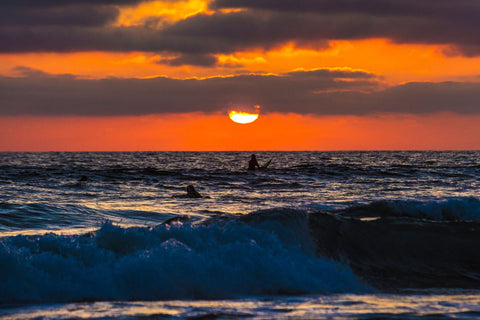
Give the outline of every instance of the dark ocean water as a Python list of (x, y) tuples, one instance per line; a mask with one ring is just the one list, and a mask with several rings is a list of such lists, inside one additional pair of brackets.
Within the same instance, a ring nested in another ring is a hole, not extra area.
[[(273, 159), (267, 170), (246, 171), (250, 152), (139, 152), (135, 153), (0, 153), (0, 317), (8, 319), (109, 318), (129, 319), (145, 318), (249, 318), (264, 319), (287, 318), (327, 318), (476, 319), (480, 316), (480, 152), (257, 152), (260, 163)], [(193, 185), (204, 196), (199, 199), (184, 198), (186, 185)]]

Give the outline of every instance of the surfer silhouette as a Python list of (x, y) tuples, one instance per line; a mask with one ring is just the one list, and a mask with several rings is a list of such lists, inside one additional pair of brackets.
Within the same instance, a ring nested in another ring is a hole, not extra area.
[(255, 154), (253, 154), (252, 153), (251, 158), (248, 165), (248, 170), (254, 170), (258, 168), (260, 168), (260, 167), (256, 158)]
[[(186, 194), (177, 195), (173, 195), (172, 198), (203, 198), (203, 197), (200, 193), (196, 191), (193, 185), (188, 185), (186, 188)], [(207, 195), (206, 198), (209, 198)]]
[(195, 189), (193, 185), (188, 185), (186, 189), (187, 193), (187, 197), (190, 198), (201, 198), (202, 196), (202, 195), (198, 193)]
[(86, 186), (88, 181), (88, 177), (84, 175), (82, 175), (77, 181), (74, 185), (73, 183), (73, 187), (84, 187)]

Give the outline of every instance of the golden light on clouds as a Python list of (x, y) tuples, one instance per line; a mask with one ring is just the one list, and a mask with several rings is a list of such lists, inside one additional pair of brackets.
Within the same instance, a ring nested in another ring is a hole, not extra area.
[(189, 0), (185, 1), (153, 1), (145, 2), (133, 7), (122, 8), (116, 25), (127, 26), (143, 25), (148, 20), (152, 22), (152, 17), (156, 17), (160, 19), (156, 22), (160, 24), (166, 21), (171, 22), (187, 18), (196, 14), (208, 11), (207, 1), (203, 0)]
[(166, 76), (176, 78), (195, 78), (230, 75), (237, 73), (284, 73), (300, 68), (307, 69), (348, 67), (352, 69), (362, 69), (382, 76), (383, 80), (391, 85), (412, 81), (476, 81), (480, 72), (480, 57), (466, 57), (462, 56), (448, 57), (442, 54), (443, 47), (431, 45), (394, 44), (382, 39), (371, 39), (354, 41), (332, 41), (329, 49), (318, 51), (296, 48), (290, 45), (268, 51), (256, 50), (217, 55), (218, 65), (214, 67), (194, 66), (172, 66), (159, 63), (162, 57), (159, 53), (135, 52), (100, 52), (42, 53), (1, 54), (0, 75), (17, 76), (12, 70), (17, 66), (24, 66), (55, 74), (70, 73), (85, 78), (124, 77), (143, 77)]

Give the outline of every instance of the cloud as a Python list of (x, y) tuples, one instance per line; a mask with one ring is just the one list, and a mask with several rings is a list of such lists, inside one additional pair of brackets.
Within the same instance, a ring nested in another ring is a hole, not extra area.
[(136, 4), (141, 0), (113, 0), (109, 1), (77, 0), (62, 1), (58, 0), (8, 0), (0, 4), (0, 52), (61, 52), (102, 50), (107, 51), (143, 51), (163, 53), (179, 57), (163, 61), (174, 65), (187, 64), (214, 66), (212, 54), (225, 54), (256, 48), (267, 50), (288, 43), (294, 43), (298, 46), (328, 47), (328, 40), (348, 40), (374, 38), (386, 38), (399, 43), (441, 44), (453, 47), (446, 54), (480, 55), (480, 39), (475, 31), (480, 29), (480, 3), (476, 0), (304, 0), (215, 0), (210, 7), (215, 9), (228, 8), (244, 8), (240, 11), (226, 12), (218, 10), (212, 14), (197, 14), (170, 24), (158, 24), (146, 23), (142, 26), (116, 27), (111, 24), (118, 15), (118, 6)]
[[(43, 7), (64, 6), (82, 4), (99, 5), (100, 2), (97, 0), (1, 0), (0, 7)], [(102, 0), (102, 5), (129, 5), (137, 3), (142, 0)]]
[(0, 26), (5, 26), (9, 27), (16, 26), (50, 26), (54, 25), (61, 26), (83, 26), (87, 27), (96, 26), (102, 26), (115, 21), (119, 14), (119, 7), (137, 4), (146, 0), (108, 0), (104, 1), (92, 0), (2, 0), (0, 3)]
[(68, 6), (63, 6), (54, 7), (9, 7), (0, 9), (0, 26), (18, 27), (21, 26), (31, 27), (46, 26), (83, 26), (87, 27), (98, 26), (102, 26), (108, 23), (115, 21), (119, 14), (118, 8), (111, 6), (72, 5)]
[(422, 1), (414, 0), (214, 0), (210, 6), (214, 8), (233, 8), (258, 9), (272, 11), (305, 12), (317, 12), (329, 14), (340, 13), (357, 13), (377, 15), (410, 15), (427, 17), (450, 16), (460, 15), (464, 17), (475, 18), (475, 11), (480, 10), (480, 4), (475, 0), (426, 0)]
[(162, 58), (156, 63), (163, 64), (174, 66), (188, 65), (203, 66), (211, 66), (217, 64), (217, 59), (214, 55), (210, 55), (188, 54), (185, 54), (170, 58)]
[(264, 112), (291, 112), (305, 114), (330, 115), (334, 114), (351, 115), (360, 115), (382, 113), (432, 113), (445, 111), (463, 114), (480, 114), (478, 103), (480, 99), (480, 82), (410, 83), (398, 86), (384, 88), (379, 78), (375, 75), (367, 72), (344, 69), (323, 69), (307, 71), (298, 71), (277, 75), (267, 75), (249, 74), (226, 77), (215, 77), (203, 79), (188, 79), (184, 80), (161, 77), (149, 79), (124, 78), (88, 79), (79, 79), (69, 75), (51, 75), (27, 68), (18, 68), (16, 72), (23, 72), (23, 77), (0, 77), (0, 115), (75, 115), (96, 116), (135, 115), (192, 112), (213, 113), (241, 105), (249, 106), (260, 104)]
[[(367, 13), (362, 10), (349, 10), (330, 12), (304, 10), (305, 12), (281, 10), (250, 10), (226, 13), (218, 13), (210, 15), (197, 15), (178, 22), (162, 31), (162, 34), (187, 40), (191, 37), (207, 39), (213, 52), (223, 52), (230, 50), (241, 50), (253, 47), (259, 47), (267, 49), (289, 42), (293, 42), (300, 46), (311, 44), (325, 44), (330, 40), (351, 40), (373, 38), (387, 38), (394, 42), (405, 43), (440, 44), (456, 46), (460, 50), (468, 46), (470, 55), (475, 52), (480, 55), (480, 39), (473, 30), (480, 28), (480, 19), (472, 19), (472, 13), (467, 10), (448, 15), (453, 8), (449, 7), (437, 14), (433, 11), (429, 14), (422, 15), (418, 14)], [(472, 6), (476, 16), (480, 16), (480, 9)], [(368, 1), (363, 1), (367, 7)]]

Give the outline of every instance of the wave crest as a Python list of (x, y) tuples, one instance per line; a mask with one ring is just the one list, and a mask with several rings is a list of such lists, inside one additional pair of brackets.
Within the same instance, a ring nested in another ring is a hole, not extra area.
[(459, 197), (457, 198), (451, 198), (434, 201), (399, 200), (395, 201), (393, 200), (375, 201), (365, 205), (353, 206), (341, 212), (342, 216), (359, 217), (401, 217), (439, 221), (480, 221), (480, 199), (472, 197)]

